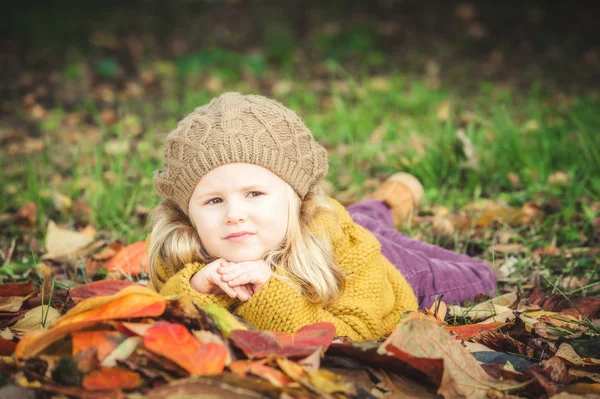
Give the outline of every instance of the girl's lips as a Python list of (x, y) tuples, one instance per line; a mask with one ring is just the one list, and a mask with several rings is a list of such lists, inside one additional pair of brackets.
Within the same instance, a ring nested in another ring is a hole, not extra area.
[(235, 242), (239, 242), (244, 241), (253, 235), (255, 234), (251, 233), (242, 233), (244, 234), (239, 234), (233, 235), (226, 237), (226, 240)]

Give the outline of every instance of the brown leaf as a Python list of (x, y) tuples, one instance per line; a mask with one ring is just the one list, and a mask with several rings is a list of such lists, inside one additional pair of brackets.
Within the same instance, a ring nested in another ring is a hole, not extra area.
[(519, 341), (505, 334), (495, 331), (481, 331), (480, 333), (472, 337), (470, 341), (480, 343), (494, 350), (507, 353), (517, 353), (529, 357), (533, 357), (535, 353), (534, 349)]
[(583, 369), (575, 368), (574, 369), (573, 367), (569, 369), (569, 373), (574, 377), (579, 379), (582, 378), (586, 378), (594, 382), (599, 383), (600, 383), (600, 373), (596, 372), (587, 371)]
[(266, 359), (254, 361), (246, 360), (240, 360), (233, 362), (229, 365), (230, 370), (235, 374), (241, 377), (244, 377), (248, 374), (253, 374), (265, 380), (278, 387), (283, 387), (295, 380), (293, 380), (280, 371), (272, 367), (265, 365)]
[(25, 222), (27, 225), (32, 226), (36, 223), (38, 207), (35, 203), (31, 202), (27, 202), (24, 206), (20, 208), (18, 212), (14, 215), (14, 219), (17, 223), (21, 222)]
[(16, 296), (0, 297), (0, 311), (11, 312), (15, 312), (19, 311), (23, 303), (28, 299), (34, 295), (32, 293), (26, 296)]
[(76, 303), (78, 303), (85, 299), (101, 296), (107, 296), (115, 294), (124, 288), (136, 284), (126, 280), (106, 281), (108, 280), (100, 280), (98, 281), (78, 286), (70, 290), (69, 294), (72, 300)]
[(397, 328), (391, 336), (380, 346), (379, 353), (385, 353), (396, 357), (428, 375), (439, 388), (437, 392), (445, 397), (487, 398), (488, 389), (505, 390), (515, 389), (520, 386), (514, 382), (497, 381), (491, 378), (478, 363), (468, 350), (436, 324), (423, 320), (414, 320)]
[(537, 365), (544, 376), (549, 380), (555, 383), (562, 384), (568, 384), (573, 381), (573, 377), (568, 373), (567, 369), (562, 361), (557, 357), (555, 356), (547, 360), (542, 361)]
[(525, 299), (525, 303), (536, 305), (545, 310), (563, 313), (575, 316), (579, 316), (580, 312), (587, 316), (587, 317), (594, 318), (600, 317), (600, 297), (578, 296), (567, 296), (567, 298), (560, 294), (547, 295), (542, 291), (540, 287), (535, 287), (529, 297)]

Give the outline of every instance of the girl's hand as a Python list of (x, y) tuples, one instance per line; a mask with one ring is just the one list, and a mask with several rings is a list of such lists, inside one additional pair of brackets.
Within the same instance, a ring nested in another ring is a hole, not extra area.
[(222, 281), (226, 283), (233, 288), (246, 285), (251, 285), (253, 294), (259, 291), (262, 287), (272, 276), (272, 270), (264, 260), (242, 262), (238, 263), (230, 262), (216, 270), (221, 275)]
[(204, 267), (193, 276), (190, 280), (191, 287), (202, 294), (227, 295), (232, 298), (237, 298), (242, 301), (246, 301), (253, 295), (252, 285), (242, 285), (234, 287), (229, 286), (226, 282), (222, 280), (222, 276), (217, 271), (218, 268), (229, 264), (225, 259), (217, 259)]

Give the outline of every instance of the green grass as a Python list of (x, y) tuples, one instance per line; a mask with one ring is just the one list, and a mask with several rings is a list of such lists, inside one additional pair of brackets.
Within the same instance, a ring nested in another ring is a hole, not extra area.
[[(543, 223), (516, 229), (520, 239), (534, 247), (546, 245), (554, 238), (558, 245), (579, 246), (580, 233), (593, 235), (592, 220), (598, 215), (585, 204), (600, 200), (600, 135), (599, 97), (592, 96), (563, 99), (542, 94), (536, 85), (529, 93), (517, 93), (489, 84), (482, 84), (478, 93), (468, 97), (457, 97), (453, 92), (429, 88), (425, 81), (393, 72), (378, 81), (366, 74), (353, 75), (334, 62), (327, 64), (329, 73), (321, 91), (314, 90), (314, 81), (298, 78), (294, 71), (268, 72), (267, 80), (287, 83), (288, 90), (267, 92), (257, 89), (255, 81), (262, 78), (262, 72), (249, 72), (252, 79), (241, 79), (232, 57), (214, 51), (211, 57), (188, 59), (179, 70), (164, 62), (158, 67), (162, 92), (156, 97), (121, 102), (119, 106), (120, 121), (108, 127), (101, 123), (100, 111), (90, 97), (81, 100), (78, 111), (89, 113), (96, 123), (78, 125), (80, 142), (67, 143), (63, 137), (67, 130), (61, 122), (67, 113), (60, 106), (51, 110), (49, 118), (39, 125), (46, 145), (42, 153), (21, 157), (11, 157), (2, 149), (0, 159), (6, 180), (0, 192), (0, 213), (17, 210), (28, 200), (40, 205), (38, 226), (43, 233), (48, 219), (71, 223), (72, 214), (60, 214), (55, 208), (52, 195), (55, 190), (74, 199), (81, 198), (92, 206), (91, 222), (98, 230), (112, 233), (113, 238), (131, 242), (145, 238), (143, 219), (137, 216), (136, 206), (151, 208), (159, 202), (152, 186), (152, 172), (161, 167), (164, 141), (167, 134), (183, 116), (216, 95), (203, 88), (198, 78), (211, 76), (220, 78), (223, 91), (257, 92), (278, 99), (301, 115), (316, 137), (331, 151), (329, 179), (338, 190), (354, 190), (357, 199), (373, 189), (365, 183), (374, 178), (381, 180), (395, 171), (408, 171), (419, 178), (426, 188), (424, 205), (443, 205), (454, 211), (481, 198), (504, 199), (517, 208), (527, 201), (555, 199), (561, 202), (558, 210), (547, 217)], [(473, 145), (479, 161), (478, 169), (465, 167), (466, 157), (456, 133), (461, 128)], [(557, 171), (565, 172), (571, 181), (565, 185), (550, 184), (547, 178)], [(447, 119), (441, 121), (436, 112), (445, 101), (450, 101), (451, 109)], [(85, 142), (90, 129), (97, 129), (100, 137), (97, 145)], [(462, 251), (473, 243), (463, 235), (457, 235), (453, 241), (463, 243)], [(141, 124), (143, 131), (139, 137), (129, 131), (132, 124)], [(571, 272), (583, 267), (573, 259), (567, 266)], [(468, 110), (473, 120), (466, 124), (460, 117)], [(479, 246), (491, 245), (492, 238), (480, 238)], [(195, 72), (194, 62), (202, 64), (202, 72)], [(584, 273), (594, 272), (590, 265), (583, 265)], [(516, 185), (510, 181), (510, 173), (520, 180)], [(439, 243), (436, 237), (427, 234), (426, 238)], [(63, 177), (57, 184), (53, 177), (57, 174)], [(531, 263), (522, 272), (531, 272)], [(380, 139), (371, 138), (376, 130)]]

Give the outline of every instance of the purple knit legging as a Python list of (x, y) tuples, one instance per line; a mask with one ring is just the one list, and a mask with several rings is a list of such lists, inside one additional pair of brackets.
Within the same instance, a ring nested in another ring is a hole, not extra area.
[(450, 304), (456, 301), (460, 302), (469, 299), (480, 293), (492, 294), (496, 287), (495, 277), (491, 269), (478, 260), (428, 243), (417, 241), (398, 231), (394, 227), (393, 215), (388, 207), (382, 201), (371, 199), (367, 199), (346, 207), (355, 222), (372, 232), (379, 240), (382, 245), (382, 253), (404, 276), (413, 289), (417, 297), (420, 308), (430, 307), (436, 296), (444, 295), (442, 300), (446, 303)]

